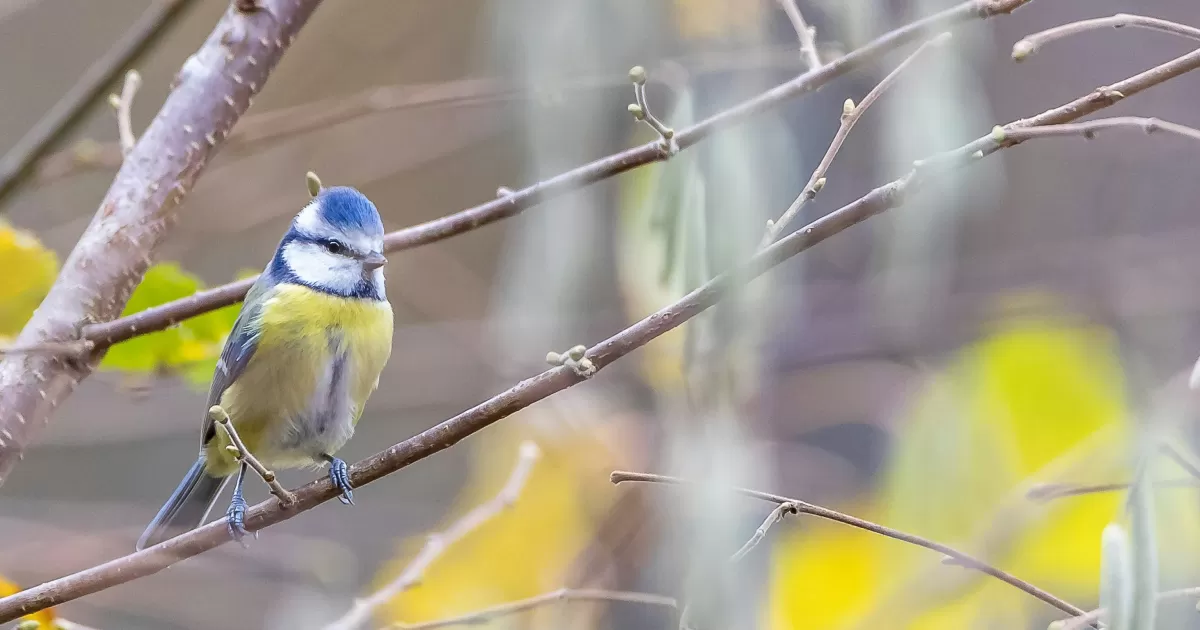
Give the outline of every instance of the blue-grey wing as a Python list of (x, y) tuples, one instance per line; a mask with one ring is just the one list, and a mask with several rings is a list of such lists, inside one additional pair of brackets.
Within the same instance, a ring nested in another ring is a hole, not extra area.
[(258, 335), (252, 324), (261, 309), (262, 300), (272, 286), (265, 273), (252, 287), (248, 293), (241, 311), (232, 328), (214, 372), (204, 413), (203, 444), (207, 444), (215, 436), (215, 425), (208, 415), (208, 408), (219, 403), (224, 392), (244, 371), (257, 347)]

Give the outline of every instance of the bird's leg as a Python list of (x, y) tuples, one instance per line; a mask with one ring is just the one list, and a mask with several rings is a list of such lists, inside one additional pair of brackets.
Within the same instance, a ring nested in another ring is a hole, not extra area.
[(241, 463), (236, 478), (230, 505), (226, 513), (228, 530), (232, 538), (244, 546), (243, 537), (248, 533), (244, 526), (244, 518), (247, 508), (247, 504), (243, 496), (242, 489), (243, 482), (247, 469), (247, 464)]
[(346, 462), (331, 455), (322, 453), (321, 457), (330, 464), (330, 478), (336, 488), (342, 492), (338, 499), (344, 504), (349, 505), (354, 505), (352, 487)]

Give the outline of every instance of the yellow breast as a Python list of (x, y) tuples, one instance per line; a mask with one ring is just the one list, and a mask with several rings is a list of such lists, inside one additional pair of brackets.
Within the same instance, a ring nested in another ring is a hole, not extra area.
[[(344, 356), (348, 380), (345, 384), (351, 408), (348, 412), (350, 425), (343, 436), (332, 433), (325, 437), (333, 442), (327, 446), (335, 449), (347, 438), (367, 399), (377, 386), (379, 375), (390, 356), (393, 328), (392, 310), (388, 302), (332, 296), (298, 285), (285, 284), (276, 287), (264, 302), (257, 319), (251, 326), (260, 331), (255, 352), (242, 375), (226, 391), (221, 400), (246, 444), (269, 466), (287, 467), (303, 465), (311, 460), (309, 447), (299, 447), (286, 443), (289, 427), (312, 408), (314, 391), (327, 376), (326, 370), (334, 356)], [(207, 450), (210, 472), (228, 474), (236, 468), (236, 462), (224, 448), (224, 435), (219, 433)]]

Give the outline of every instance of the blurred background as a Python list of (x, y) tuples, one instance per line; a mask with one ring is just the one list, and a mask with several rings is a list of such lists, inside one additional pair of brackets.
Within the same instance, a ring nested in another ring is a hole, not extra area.
[[(320, 628), (399, 573), (432, 533), (495, 494), (513, 467), (521, 441), (534, 440), (543, 453), (516, 503), (440, 556), (420, 584), (379, 608), (369, 627), (436, 620), (567, 586), (658, 593), (685, 601), (693, 628), (1041, 628), (1064, 615), (1019, 591), (913, 546), (806, 517), (788, 518), (736, 565), (728, 560), (774, 507), (716, 491), (721, 485), (752, 487), (818, 503), (959, 547), (1088, 609), (1098, 602), (1101, 529), (1124, 518), (1122, 492), (1036, 501), (1026, 495), (1037, 484), (1096, 484), (1129, 481), (1137, 446), (1152, 434), (1193, 453), (1196, 424), (1178, 397), (1200, 349), (1200, 223), (1195, 142), (1119, 129), (1096, 138), (1035, 141), (999, 154), (795, 258), (712, 311), (577, 386), (356, 493), (357, 507), (330, 503), (267, 530), (245, 550), (229, 544), (155, 575), (61, 606), (59, 616), (100, 629)], [(330, 111), (351, 102), (370, 106), (293, 134), (247, 137), (222, 149), (180, 209), (180, 218), (130, 312), (260, 270), (307, 196), (303, 174), (312, 169), (328, 185), (355, 185), (376, 202), (388, 231), (443, 216), (656, 136), (628, 115), (630, 65), (646, 66), (651, 111), (678, 130), (805, 71), (794, 28), (776, 0), (357, 0), (323, 3), (238, 128), (271, 129), (270, 112)], [(900, 52), (658, 163), (540, 205), (513, 219), (389, 257), (388, 291), (397, 319), (392, 358), (343, 458), (354, 462), (419, 432), (544, 369), (545, 352), (601, 341), (753, 253), (765, 225), (798, 195), (836, 130), (844, 99), (858, 100), (909, 51)], [(114, 348), (105, 364), (56, 412), (44, 436), (0, 491), (0, 576), (27, 587), (127, 553), (195, 455), (206, 385), (236, 308)], [(1126, 11), (1200, 25), (1193, 0), (1036, 0), (1016, 13), (960, 27), (950, 45), (920, 59), (858, 124), (797, 227), (908, 171), (913, 160), (957, 146), (1005, 122), (1031, 116), (1189, 51), (1189, 42), (1146, 31), (1103, 30), (1057, 42), (1019, 66), (1008, 55), (1019, 38), (1065, 22)], [(116, 169), (87, 158), (118, 137), (112, 109), (98, 101), (84, 123), (3, 206), (0, 335), (15, 336), (95, 210)], [(0, 148), (14, 144), (150, 4), (146, 0), (0, 0)], [(906, 22), (953, 5), (950, 0), (800, 0), (826, 62)], [(195, 0), (135, 66), (145, 80), (132, 109), (135, 131), (151, 121), (178, 67), (200, 44), (229, 3)], [(1194, 488), (1155, 493), (1161, 589), (1200, 584), (1200, 517)], [(571, 602), (490, 621), (501, 628), (664, 628), (677, 623), (673, 610), (657, 606)], [(1200, 125), (1200, 77), (1186, 75), (1104, 111)], [(612, 469), (657, 471), (708, 481), (686, 488), (608, 483)], [(1159, 627), (1200, 627), (1191, 599), (1162, 607)], [(1184, 471), (1156, 459), (1152, 474), (1177, 479)], [(285, 485), (305, 484), (313, 472), (284, 471)], [(267, 490), (252, 478), (247, 498), (263, 500)]]

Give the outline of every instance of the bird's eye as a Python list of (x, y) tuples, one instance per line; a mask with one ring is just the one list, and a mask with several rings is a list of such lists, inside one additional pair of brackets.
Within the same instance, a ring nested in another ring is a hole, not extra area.
[(332, 240), (325, 240), (322, 244), (327, 251), (333, 254), (341, 254), (345, 252), (346, 248), (340, 241), (330, 239)]

